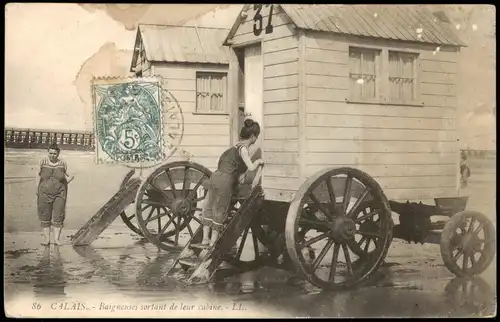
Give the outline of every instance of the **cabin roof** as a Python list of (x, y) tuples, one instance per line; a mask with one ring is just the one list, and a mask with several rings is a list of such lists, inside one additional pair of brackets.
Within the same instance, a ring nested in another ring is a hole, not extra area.
[(230, 59), (230, 52), (228, 47), (221, 46), (229, 30), (222, 28), (214, 28), (191, 26), (157, 25), (147, 24), (139, 24), (136, 37), (135, 46), (131, 67), (132, 72), (137, 60), (139, 44), (142, 40), (147, 60), (154, 62), (170, 62), (203, 63), (228, 64)]
[[(279, 5), (297, 28), (305, 30), (321, 31), (347, 35), (417, 42), (440, 45), (465, 46), (454, 33), (448, 24), (444, 23), (427, 8), (421, 5), (327, 5), (315, 4), (313, 5)], [(228, 39), (232, 38), (242, 20), (241, 14), (237, 19), (226, 39), (225, 45)], [(241, 11), (247, 11), (250, 7), (247, 4)]]

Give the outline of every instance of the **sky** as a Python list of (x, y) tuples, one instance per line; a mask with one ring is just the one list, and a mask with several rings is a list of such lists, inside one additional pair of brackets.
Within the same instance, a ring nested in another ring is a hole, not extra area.
[[(92, 130), (92, 106), (90, 100), (90, 82), (93, 76), (127, 76), (138, 22), (162, 24), (192, 24), (230, 28), (240, 10), (242, 5), (198, 4), (194, 5), (176, 4), (63, 4), (9, 3), (5, 8), (6, 25), (5, 62), (5, 126), (10, 127), (86, 130)], [(496, 63), (495, 6), (470, 6), (458, 5), (445, 8), (457, 35), (469, 45), (462, 49), (459, 82), (457, 89), (459, 103), (457, 125), (462, 142), (461, 148), (495, 147), (496, 116), (492, 113), (496, 108)]]

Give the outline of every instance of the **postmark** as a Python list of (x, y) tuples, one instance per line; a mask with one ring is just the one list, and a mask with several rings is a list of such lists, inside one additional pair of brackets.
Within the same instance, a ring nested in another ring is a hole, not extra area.
[(138, 168), (146, 168), (153, 167), (165, 161), (177, 151), (182, 141), (183, 127), (183, 118), (182, 111), (178, 102), (172, 94), (162, 86), (162, 77), (155, 76), (146, 78), (94, 78), (92, 85), (94, 112), (94, 124), (96, 144), (96, 157), (97, 163), (119, 163), (129, 167)]

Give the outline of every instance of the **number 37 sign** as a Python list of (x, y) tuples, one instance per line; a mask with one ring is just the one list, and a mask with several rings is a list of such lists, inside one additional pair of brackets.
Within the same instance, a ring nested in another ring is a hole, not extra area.
[(264, 28), (265, 34), (269, 34), (273, 32), (272, 17), (273, 19), (273, 5), (266, 4), (264, 5), (258, 4), (254, 4), (253, 7), (255, 13), (253, 17), (253, 32), (255, 36), (260, 36)]

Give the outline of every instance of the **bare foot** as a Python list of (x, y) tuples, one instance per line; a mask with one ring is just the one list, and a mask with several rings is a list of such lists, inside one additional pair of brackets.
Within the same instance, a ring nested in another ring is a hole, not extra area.
[(210, 242), (210, 240), (203, 240), (201, 244), (203, 246), (209, 246)]

